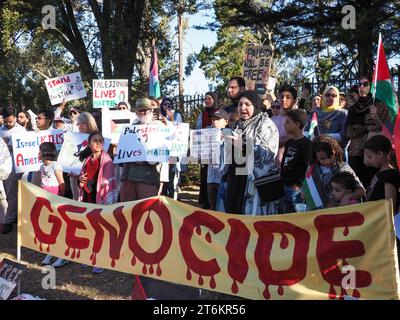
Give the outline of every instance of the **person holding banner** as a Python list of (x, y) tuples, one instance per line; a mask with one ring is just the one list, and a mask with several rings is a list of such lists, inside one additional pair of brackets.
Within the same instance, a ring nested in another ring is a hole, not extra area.
[[(79, 132), (79, 127), (78, 129), (77, 123), (78, 117), (80, 113), (80, 109), (77, 107), (73, 107), (68, 111), (69, 119), (70, 123), (67, 123), (67, 119), (63, 122), (65, 122), (65, 128), (64, 126), (65, 131), (78, 132)], [(54, 114), (55, 117), (61, 117), (61, 114), (65, 107), (67, 102), (66, 103), (65, 98), (60, 105), (60, 106), (55, 109)]]
[[(232, 139), (235, 147), (234, 163), (229, 166), (228, 173), (227, 196), (227, 203), (226, 212), (230, 213), (256, 215), (264, 215), (275, 214), (279, 212), (279, 199), (283, 194), (283, 185), (282, 188), (282, 193), (275, 197), (270, 197), (255, 186), (256, 179), (265, 178), (269, 176), (277, 174), (279, 170), (275, 162), (275, 158), (277, 154), (279, 145), (279, 133), (277, 127), (271, 120), (266, 112), (262, 112), (263, 108), (263, 104), (257, 93), (252, 90), (246, 90), (240, 96), (238, 109), (241, 119), (238, 121), (234, 136), (226, 136), (226, 138)], [(239, 164), (238, 157), (244, 153), (245, 159), (243, 164)], [(241, 135), (237, 132), (241, 130)]]
[[(218, 108), (217, 102), (218, 102), (217, 98), (217, 94), (213, 92), (208, 92), (205, 96), (205, 109), (198, 117), (196, 125), (196, 129), (201, 129), (210, 128), (212, 124), (212, 115)], [(201, 164), (200, 173), (200, 184), (199, 201), (199, 205), (204, 209), (209, 209), (209, 203), (207, 193), (207, 176), (208, 168), (207, 164)]]
[[(22, 174), (16, 174), (14, 164), (11, 172), (7, 179), (3, 182), (8, 204), (6, 216), (2, 223), (8, 225), (3, 228), (12, 229), (12, 223), (16, 222), (17, 215), (18, 209), (18, 180), (22, 178)], [(10, 152), (10, 156), (13, 157), (13, 153), (12, 142), (11, 136), (15, 133), (26, 132), (26, 129), (18, 124), (16, 120), (16, 110), (11, 107), (3, 109), (2, 116), (3, 114), (4, 124), (0, 128), (0, 136), (2, 136), (7, 145)]]
[[(158, 195), (160, 184), (160, 170), (161, 166), (159, 163), (147, 162), (131, 162), (123, 164), (123, 171), (121, 176), (120, 199), (122, 202), (138, 200)], [(151, 101), (147, 98), (141, 98), (137, 100), (135, 107), (135, 111), (138, 117), (131, 125), (159, 125), (162, 123), (153, 120), (153, 111), (155, 107), (151, 105)]]
[(12, 224), (6, 223), (7, 219), (7, 206), (8, 208), (7, 198), (3, 182), (5, 180), (8, 178), (12, 171), (12, 158), (10, 154), (9, 150), (6, 144), (2, 138), (0, 138), (0, 234), (4, 234), (9, 233), (12, 229)]

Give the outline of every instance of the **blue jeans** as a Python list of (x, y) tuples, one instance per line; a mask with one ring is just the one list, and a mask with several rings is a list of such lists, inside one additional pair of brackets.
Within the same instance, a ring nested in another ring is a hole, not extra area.
[(225, 212), (226, 202), (226, 201), (227, 181), (221, 181), (219, 186), (216, 203), (216, 211)]
[(301, 187), (292, 186), (288, 186), (284, 186), (285, 195), (282, 199), (282, 213), (289, 213), (298, 212), (297, 208), (299, 204), (303, 204), (304, 201), (301, 198), (301, 191), (302, 191)]

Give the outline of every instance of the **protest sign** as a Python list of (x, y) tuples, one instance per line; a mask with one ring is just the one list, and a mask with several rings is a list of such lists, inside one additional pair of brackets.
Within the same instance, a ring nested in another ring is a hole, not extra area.
[(250, 90), (254, 90), (261, 95), (265, 95), (270, 71), (272, 62), (273, 47), (269, 46), (247, 46), (245, 50), (244, 64), (243, 69), (243, 77), (246, 83), (246, 89)]
[[(88, 140), (89, 134), (80, 133), (72, 132), (65, 132), (64, 137), (64, 142), (61, 148), (58, 158), (58, 163), (63, 167), (63, 172), (70, 173), (77, 175), (80, 174), (82, 167), (83, 163), (79, 159), (79, 153), (85, 149), (88, 145)], [(110, 138), (104, 138), (103, 150), (107, 151), (110, 144)]]
[(203, 160), (209, 160), (213, 163), (219, 163), (220, 158), (221, 136), (221, 130), (216, 128), (209, 128), (211, 129), (190, 130), (190, 156), (196, 159)]
[(108, 108), (113, 107), (117, 104), (122, 101), (128, 101), (128, 80), (113, 80), (93, 80), (93, 108), (101, 108), (106, 107)]
[(188, 123), (180, 123), (175, 125), (175, 134), (170, 138), (172, 139), (172, 143), (170, 152), (170, 156), (182, 157), (186, 157), (188, 148), (189, 132), (190, 128)]
[(135, 113), (125, 110), (110, 110), (107, 108), (102, 109), (102, 132), (103, 136), (111, 138), (111, 143), (117, 144), (123, 128), (132, 124), (132, 122), (138, 117)]
[(83, 84), (82, 79), (80, 72), (74, 72), (76, 73), (69, 74), (46, 80), (45, 81), (46, 86), (52, 106), (53, 105), (59, 104), (63, 101), (64, 97), (66, 101), (69, 101), (86, 97), (86, 91)]
[(399, 299), (399, 275), (391, 200), (383, 200), (303, 213), (264, 216), (233, 215), (220, 212), (203, 210), (163, 196), (142, 200), (103, 206), (75, 201), (52, 194), (34, 185), (19, 181), (18, 239), (19, 245), (78, 263), (139, 275), (252, 299), (341, 299), (348, 296), (364, 299)]
[(172, 143), (172, 139), (174, 136), (176, 130), (174, 126), (154, 125), (133, 125), (124, 127), (121, 133), (114, 161), (115, 164), (119, 163), (144, 161), (159, 162), (166, 162), (169, 160)]
[(45, 130), (43, 131), (29, 131), (16, 133), (12, 135), (13, 159), (16, 173), (20, 173), (38, 171), (42, 162), (38, 158), (40, 144), (47, 142), (51, 142), (55, 144), (57, 150), (60, 150), (64, 140), (64, 134), (63, 130)]
[(7, 300), (10, 295), (16, 286), (18, 281), (21, 276), (22, 272), (25, 270), (26, 266), (11, 260), (4, 258), (0, 263), (0, 300)]

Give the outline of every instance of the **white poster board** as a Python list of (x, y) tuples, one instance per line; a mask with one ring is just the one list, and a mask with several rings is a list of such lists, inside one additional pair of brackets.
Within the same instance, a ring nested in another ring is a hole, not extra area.
[(174, 126), (175, 128), (175, 132), (173, 137), (172, 135), (172, 143), (170, 152), (170, 156), (173, 157), (186, 157), (187, 155), (189, 140), (189, 132), (190, 130), (189, 123), (179, 123)]
[(191, 130), (190, 133), (190, 157), (197, 159), (202, 160), (202, 162), (210, 160), (214, 163), (219, 163), (220, 156), (221, 138), (221, 130), (216, 128), (211, 128), (207, 129)]
[(45, 81), (46, 86), (49, 96), (52, 105), (60, 104), (64, 98), (69, 101), (86, 97), (86, 90), (85, 90), (80, 72), (74, 72), (76, 73), (69, 74), (46, 80)]
[(116, 154), (114, 158), (114, 163), (135, 162), (142, 161), (161, 162), (165, 162), (169, 160), (170, 152), (176, 129), (175, 126), (151, 125), (130, 125), (132, 126), (125, 127), (121, 133)]
[(46, 130), (44, 131), (31, 131), (16, 133), (12, 135), (13, 157), (15, 172), (18, 173), (31, 172), (38, 171), (42, 162), (38, 159), (39, 149), (40, 145), (45, 142), (53, 142), (55, 145), (57, 150), (60, 150), (64, 140), (64, 134), (63, 130)]
[(111, 143), (116, 144), (118, 143), (119, 139), (121, 133), (123, 128), (132, 124), (137, 117), (135, 113), (125, 110), (108, 110), (108, 108), (102, 109), (102, 133), (104, 137), (111, 138)]
[[(89, 134), (80, 133), (74, 132), (65, 132), (64, 137), (64, 142), (61, 148), (58, 158), (59, 164), (63, 167), (63, 172), (70, 173), (75, 175), (79, 175), (81, 171), (83, 163), (79, 159), (79, 153), (83, 150), (88, 146), (88, 140)], [(103, 150), (107, 151), (110, 144), (110, 139), (104, 138)]]
[(102, 108), (104, 107), (111, 108), (122, 101), (128, 102), (128, 80), (120, 79), (113, 80), (93, 80), (93, 108)]

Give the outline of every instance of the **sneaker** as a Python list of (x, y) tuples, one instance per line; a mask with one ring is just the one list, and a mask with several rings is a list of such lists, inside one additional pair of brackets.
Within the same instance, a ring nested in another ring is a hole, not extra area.
[(98, 274), (103, 272), (105, 270), (103, 268), (93, 267), (92, 272), (93, 273)]
[(41, 263), (42, 266), (47, 265), (53, 264), (52, 263), (54, 259), (53, 256), (49, 255), (46, 255), (46, 256), (42, 262)]
[(69, 263), (69, 262), (70, 261), (59, 258), (56, 258), (58, 259), (53, 263), (51, 264), (54, 268), (58, 268), (63, 266)]
[(86, 268), (90, 267), (89, 266), (85, 264), (81, 264), (81, 267), (86, 269)]

